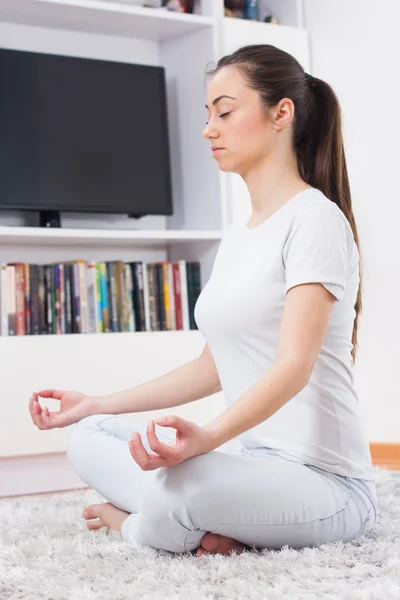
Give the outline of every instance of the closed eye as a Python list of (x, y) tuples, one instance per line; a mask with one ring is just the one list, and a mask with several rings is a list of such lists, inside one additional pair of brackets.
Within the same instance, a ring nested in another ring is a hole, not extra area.
[[(230, 114), (230, 112), (225, 112), (227, 113), (224, 113), (220, 115), (217, 115), (221, 118), (222, 118)], [(206, 121), (206, 126), (209, 122), (210, 121)]]

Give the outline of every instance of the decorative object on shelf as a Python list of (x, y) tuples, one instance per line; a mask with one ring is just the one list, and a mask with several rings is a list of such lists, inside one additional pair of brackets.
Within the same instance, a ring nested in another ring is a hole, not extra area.
[(225, 0), (224, 3), (225, 11), (224, 13), (226, 17), (240, 18), (244, 18), (244, 13), (246, 2), (246, 0)]
[(278, 19), (274, 16), (272, 12), (268, 7), (269, 0), (257, 0), (257, 6), (258, 20), (264, 22), (272, 24), (279, 24)]
[(248, 20), (258, 20), (257, 0), (246, 0), (244, 12), (244, 18)]
[(194, 13), (195, 4), (196, 0), (167, 0), (166, 6), (169, 10), (177, 12), (188, 13)]

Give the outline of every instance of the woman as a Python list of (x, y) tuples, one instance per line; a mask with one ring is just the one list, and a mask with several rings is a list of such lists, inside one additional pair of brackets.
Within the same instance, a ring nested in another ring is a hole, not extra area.
[[(206, 106), (209, 120), (203, 133), (221, 170), (240, 174), (246, 183), (251, 197), (252, 212), (249, 221), (230, 225), (219, 247), (211, 276), (200, 295), (195, 308), (196, 321), (207, 342), (201, 357), (161, 377), (118, 394), (90, 399), (75, 392), (43, 390), (30, 399), (31, 416), (40, 430), (80, 422), (71, 435), (67, 457), (79, 476), (110, 502), (87, 507), (83, 514), (91, 530), (105, 526), (117, 529), (128, 543), (178, 552), (229, 554), (247, 549), (313, 546), (333, 541), (354, 539), (368, 532), (376, 520), (376, 491), (369, 447), (353, 385), (352, 365), (356, 356), (358, 315), (361, 309), (361, 279), (357, 232), (355, 225), (342, 140), (340, 106), (330, 85), (307, 74), (292, 56), (270, 45), (251, 45), (220, 59), (208, 85)], [(175, 406), (213, 394), (223, 388), (229, 407), (204, 428), (172, 415), (145, 427), (115, 414)], [(60, 413), (40, 408), (37, 395), (61, 400)], [(235, 438), (242, 444), (237, 450), (229, 448)]]

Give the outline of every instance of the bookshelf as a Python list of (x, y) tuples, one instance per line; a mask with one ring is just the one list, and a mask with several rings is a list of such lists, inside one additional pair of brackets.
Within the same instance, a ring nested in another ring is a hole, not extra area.
[[(174, 214), (170, 216), (147, 216), (137, 221), (116, 215), (61, 214), (62, 228), (50, 230), (31, 227), (21, 212), (0, 212), (0, 262), (61, 262), (83, 258), (88, 260), (161, 261), (199, 261), (201, 266), (201, 288), (207, 283), (221, 238), (229, 224), (250, 214), (250, 204), (246, 189), (238, 176), (220, 172), (210, 153), (209, 144), (201, 135), (206, 122), (204, 72), (222, 55), (248, 43), (271, 43), (293, 53), (309, 71), (309, 44), (307, 31), (302, 28), (302, 2), (298, 0), (272, 1), (269, 6), (279, 12), (280, 26), (224, 18), (223, 0), (200, 0), (196, 14), (190, 15), (99, 0), (0, 0), (0, 43), (1, 47), (164, 66), (166, 71)], [(71, 428), (40, 431), (32, 424), (28, 410), (28, 402), (31, 391), (46, 387), (77, 389), (90, 394), (103, 394), (133, 386), (158, 376), (200, 355), (206, 341), (198, 330), (177, 331), (0, 337), (0, 468), (9, 475), (0, 485), (0, 496), (70, 488), (84, 485), (70, 471), (65, 455)], [(166, 411), (203, 424), (214, 418), (225, 408), (224, 396), (222, 392), (205, 399)], [(154, 411), (125, 416), (143, 422), (159, 413)], [(27, 475), (28, 469), (43, 473), (37, 478)], [(56, 410), (59, 405), (55, 401), (46, 403), (50, 410)], [(57, 461), (57, 478), (51, 471)]]

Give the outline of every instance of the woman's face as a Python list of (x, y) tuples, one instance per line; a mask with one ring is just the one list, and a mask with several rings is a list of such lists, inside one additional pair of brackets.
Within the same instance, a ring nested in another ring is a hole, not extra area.
[(258, 92), (248, 87), (239, 71), (233, 65), (223, 68), (212, 77), (207, 90), (207, 106), (208, 122), (202, 136), (209, 141), (212, 148), (223, 148), (213, 152), (212, 156), (217, 162), (222, 171), (238, 173), (243, 176), (260, 160), (264, 160), (273, 148), (275, 140), (275, 134), (272, 123), (261, 104), (261, 99)]

